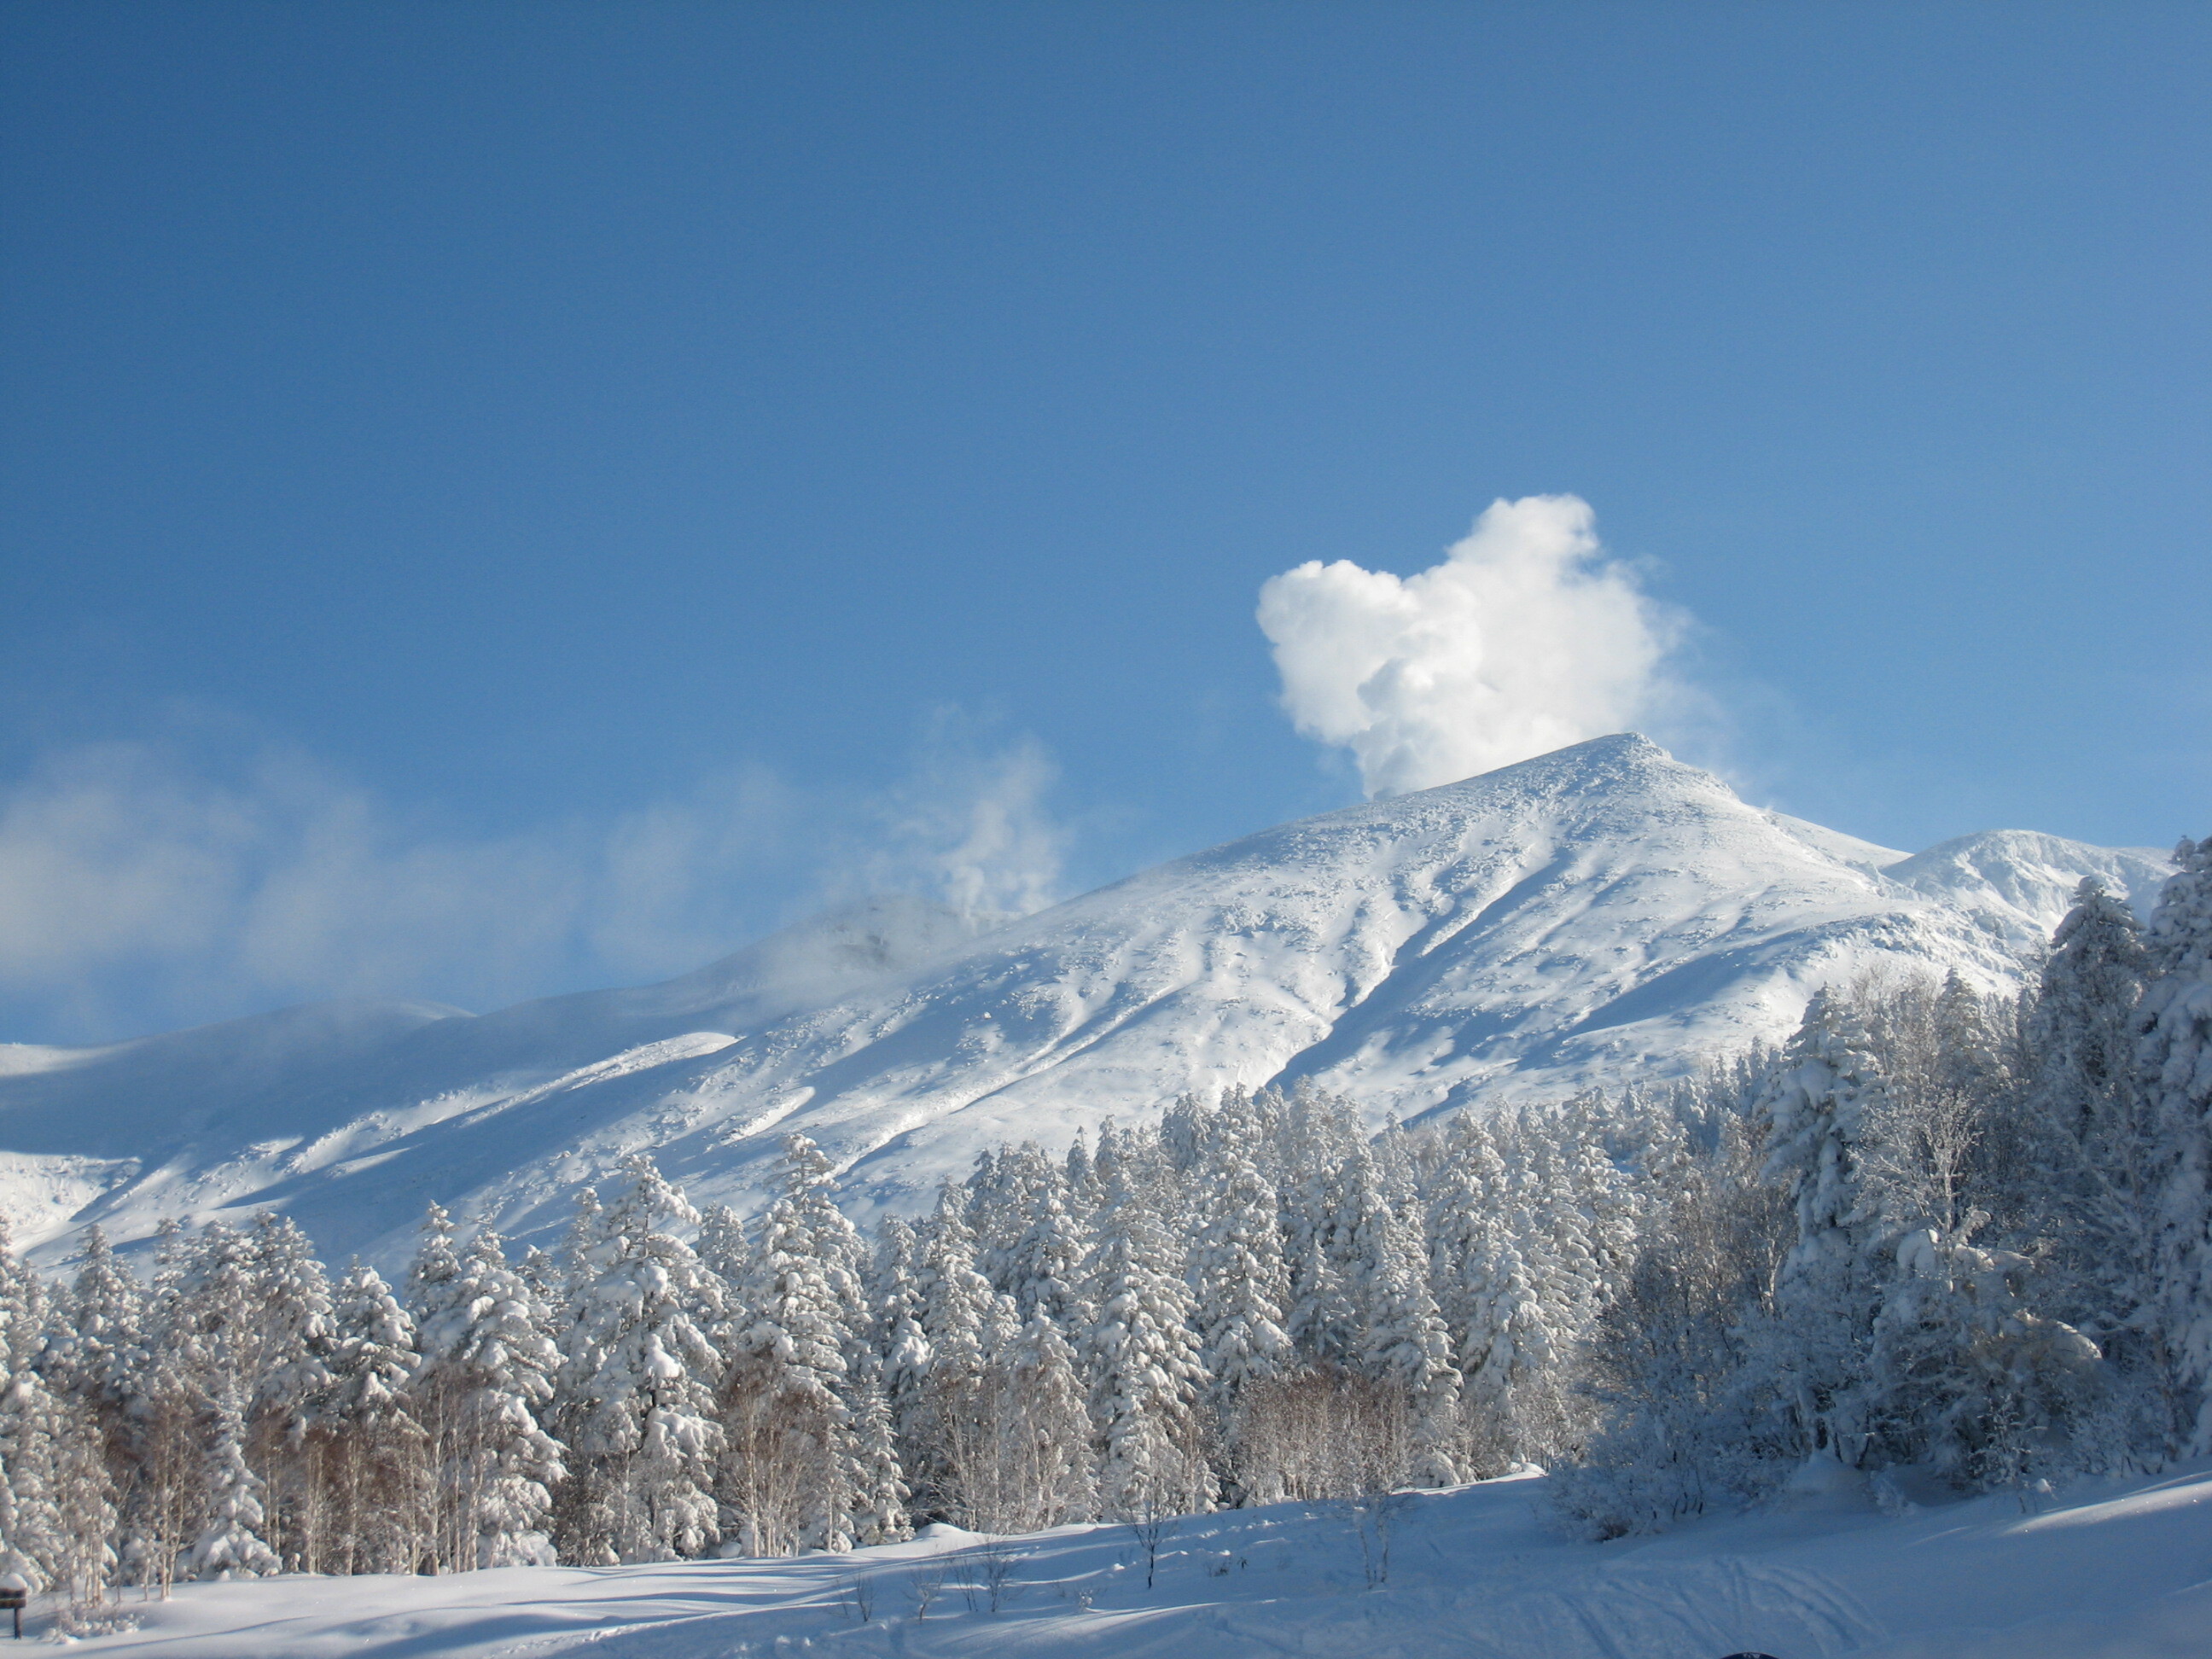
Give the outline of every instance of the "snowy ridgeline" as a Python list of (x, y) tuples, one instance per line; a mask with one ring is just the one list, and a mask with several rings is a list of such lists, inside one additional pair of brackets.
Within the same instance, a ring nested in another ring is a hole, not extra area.
[(1705, 1522), (1669, 1536), (1594, 1547), (1565, 1540), (1540, 1521), (1548, 1504), (1540, 1477), (1407, 1496), (1392, 1505), (1287, 1504), (1221, 1513), (1170, 1526), (1151, 1554), (1130, 1528), (1097, 1525), (1004, 1541), (938, 1528), (918, 1540), (844, 1555), (580, 1569), (512, 1569), (449, 1577), (286, 1578), (183, 1587), (166, 1603), (132, 1598), (109, 1616), (135, 1628), (87, 1642), (90, 1651), (156, 1659), (485, 1659), (574, 1654), (597, 1659), (867, 1659), (871, 1656), (1235, 1659), (1707, 1659), (1748, 1650), (1795, 1659), (2180, 1659), (2203, 1654), (2212, 1622), (2212, 1471), (2087, 1485), (2053, 1505), (1992, 1496), (1892, 1519), (1844, 1504)]
[(246, 1224), (264, 1206), (293, 1217), (335, 1263), (357, 1252), (396, 1278), (428, 1198), (525, 1243), (556, 1244), (581, 1187), (617, 1182), (623, 1158), (642, 1150), (700, 1204), (765, 1208), (787, 1132), (808, 1135), (837, 1166), (848, 1207), (918, 1214), (989, 1146), (1033, 1139), (1057, 1152), (1108, 1118), (1151, 1120), (1176, 1096), (1307, 1081), (1358, 1102), (1370, 1127), (1684, 1079), (1706, 1057), (1787, 1038), (1813, 989), (1882, 962), (1959, 973), (1979, 990), (2013, 992), (2085, 876), (2147, 908), (2172, 867), (2166, 856), (1996, 830), (1909, 856), (1749, 806), (1716, 778), (1626, 735), (1595, 740), (1462, 782), (1285, 824), (988, 929), (920, 902), (884, 899), (811, 921), (663, 985), (568, 995), (477, 1016), (422, 1004), (320, 1004), (85, 1051), (0, 1047), (0, 1204), (33, 1260), (58, 1267), (95, 1220), (125, 1255), (140, 1261), (164, 1216)]
[(641, 1157), (605, 1198), (584, 1194), (563, 1249), (512, 1263), (489, 1231), (465, 1243), (434, 1206), (401, 1291), (356, 1263), (334, 1289), (291, 1222), (167, 1234), (148, 1290), (94, 1241), (70, 1285), (51, 1291), (10, 1258), (1, 1278), (0, 1564), (83, 1609), (112, 1587), (276, 1572), (445, 1572), (557, 1560), (580, 1566), (892, 1545), (929, 1518), (1000, 1534), (1097, 1520), (1136, 1523), (1285, 1501), (1325, 1504), (1547, 1465), (1549, 1523), (1589, 1539), (1657, 1532), (1698, 1516), (1846, 1502), (1899, 1512), (1982, 1492), (2036, 1505), (2064, 1483), (2118, 1479), (2211, 1452), (2212, 848), (2187, 848), (2150, 925), (2087, 883), (2031, 995), (2019, 1001), (1896, 973), (1817, 997), (1792, 1040), (1674, 1089), (1369, 1137), (1355, 1103), (1310, 1088), (1193, 1101), (1052, 1161), (1029, 1146), (1000, 1147), (920, 1225), (887, 1219), (870, 1245), (835, 1205), (830, 1162), (803, 1137), (787, 1142), (778, 1199), (756, 1224), (691, 1205)]

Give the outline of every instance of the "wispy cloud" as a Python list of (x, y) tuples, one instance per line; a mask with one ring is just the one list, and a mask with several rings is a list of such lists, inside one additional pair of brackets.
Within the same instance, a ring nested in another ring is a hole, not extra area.
[(600, 822), (576, 818), (505, 836), (469, 836), (427, 822), (307, 757), (271, 744), (222, 749), (176, 737), (85, 744), (50, 754), (0, 794), (0, 1038), (94, 1041), (324, 996), (416, 996), (482, 1007), (570, 987), (658, 977), (697, 966), (817, 905), (887, 890), (921, 893), (972, 915), (1032, 909), (1054, 897), (1065, 837), (1044, 800), (1054, 771), (1042, 746), (1022, 738), (990, 744), (948, 714), (926, 732), (907, 776), (878, 795), (805, 793), (761, 769), (739, 769)]
[(1691, 718), (1699, 702), (1670, 665), (1688, 619), (1649, 596), (1631, 568), (1603, 554), (1588, 503), (1571, 495), (1495, 501), (1438, 564), (1406, 578), (1348, 562), (1309, 562), (1266, 582), (1257, 612), (1282, 678), (1282, 700), (1301, 733), (1351, 750), (1370, 796), (1402, 793), (1455, 781), (1596, 735), (1632, 727), (1662, 727)]
[(1027, 736), (997, 744), (961, 710), (948, 708), (933, 712), (908, 778), (885, 797), (880, 809), (884, 832), (879, 848), (864, 867), (874, 888), (931, 892), (972, 921), (1029, 914), (1059, 898), (1070, 832), (1048, 810), (1046, 799), (1058, 771), (1044, 745)]

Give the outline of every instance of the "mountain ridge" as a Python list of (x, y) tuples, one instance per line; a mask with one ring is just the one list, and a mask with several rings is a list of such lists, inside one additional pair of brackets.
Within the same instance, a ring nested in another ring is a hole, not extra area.
[(320, 1005), (87, 1051), (41, 1050), (0, 1081), (0, 1198), (26, 1237), (55, 1250), (88, 1220), (139, 1240), (161, 1213), (229, 1214), (267, 1204), (293, 1211), (327, 1251), (397, 1259), (430, 1199), (528, 1238), (557, 1231), (574, 1192), (632, 1151), (650, 1151), (700, 1196), (751, 1204), (784, 1130), (802, 1127), (828, 1150), (860, 1205), (910, 1206), (995, 1139), (1061, 1141), (1105, 1116), (1152, 1110), (1184, 1090), (1311, 1079), (1358, 1097), (1380, 1121), (1677, 1074), (1698, 1056), (1784, 1034), (1814, 985), (1890, 957), (2009, 986), (2085, 873), (2142, 900), (2162, 875), (2163, 855), (2016, 831), (1983, 832), (1907, 855), (1753, 806), (1640, 736), (1619, 733), (1436, 789), (1346, 807), (1191, 854), (1036, 914), (990, 927), (916, 900), (886, 898), (803, 924), (661, 985), (549, 999), (474, 1016), (422, 1003)]

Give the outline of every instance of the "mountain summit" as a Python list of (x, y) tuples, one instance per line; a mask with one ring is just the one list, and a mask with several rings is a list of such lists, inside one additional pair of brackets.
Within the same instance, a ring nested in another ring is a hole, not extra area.
[(2011, 987), (2087, 874), (2147, 904), (2169, 869), (2162, 855), (2007, 830), (1966, 837), (1911, 857), (1742, 803), (1721, 781), (1626, 733), (1595, 739), (1456, 783), (1314, 817), (1182, 859), (980, 935), (938, 907), (889, 899), (817, 920), (665, 985), (556, 998), (478, 1017), (427, 1005), (329, 1004), (91, 1050), (0, 1050), (0, 1197), (22, 1237), (55, 1248), (88, 1221), (139, 1239), (166, 1213), (199, 1218), (270, 1205), (295, 1213), (328, 1254), (400, 1255), (430, 1200), (527, 1238), (559, 1229), (574, 1191), (643, 1149), (698, 1197), (750, 1205), (783, 1133), (801, 1129), (823, 1146), (861, 1199), (909, 1205), (994, 1141), (1059, 1142), (1109, 1115), (1142, 1115), (1186, 1091), (1310, 1079), (1357, 1097), (1379, 1121), (1679, 1074), (1702, 1056), (1786, 1034), (1814, 987), (1885, 958)]

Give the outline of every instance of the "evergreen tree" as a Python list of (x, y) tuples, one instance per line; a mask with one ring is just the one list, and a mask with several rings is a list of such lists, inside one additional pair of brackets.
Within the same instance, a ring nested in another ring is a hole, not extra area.
[(380, 1274), (356, 1257), (334, 1295), (329, 1382), (318, 1406), (313, 1437), (316, 1474), (328, 1511), (320, 1529), (320, 1548), (306, 1562), (310, 1571), (397, 1572), (411, 1570), (422, 1521), (420, 1454), (426, 1434), (409, 1410), (406, 1389), (420, 1362), (414, 1322)]
[(672, 1224), (696, 1222), (696, 1212), (647, 1159), (640, 1155), (624, 1161), (628, 1186), (608, 1209), (599, 1237), (582, 1252), (587, 1277), (576, 1291), (577, 1316), (568, 1328), (562, 1375), (572, 1415), (563, 1420), (570, 1446), (592, 1487), (592, 1509), (580, 1556), (608, 1551), (623, 1561), (659, 1560), (697, 1554), (720, 1536), (712, 1492), (721, 1441), (713, 1394), (720, 1360), (692, 1310), (720, 1305), (714, 1283), (690, 1248), (666, 1230)]
[(987, 1376), (998, 1297), (975, 1266), (975, 1237), (966, 1223), (961, 1193), (950, 1184), (944, 1189), (923, 1242), (917, 1278), (919, 1327), (930, 1356), (908, 1436), (915, 1456), (910, 1473), (919, 1499), (932, 1510), (973, 1517), (974, 1492), (990, 1458), (989, 1396)]
[(1866, 1449), (1869, 1351), (1884, 1277), (1877, 1260), (1881, 1229), (1863, 1191), (1861, 1164), (1874, 1116), (1883, 1108), (1883, 1085), (1863, 1028), (1841, 1000), (1825, 989), (1816, 994), (1754, 1109), (1766, 1128), (1766, 1175), (1790, 1193), (1796, 1212), (1796, 1239), (1780, 1267), (1765, 1360), (1793, 1407), (1801, 1456), (1856, 1467)]
[(722, 1419), (729, 1439), (720, 1487), (730, 1526), (750, 1555), (781, 1555), (807, 1549), (849, 1550), (861, 1534), (895, 1535), (904, 1530), (894, 1472), (886, 1466), (887, 1423), (876, 1418), (878, 1404), (861, 1319), (858, 1237), (828, 1199), (831, 1167), (811, 1140), (795, 1134), (785, 1139), (781, 1194), (764, 1218), (744, 1296), (748, 1323), (733, 1342), (722, 1398)]
[(158, 1230), (153, 1280), (144, 1312), (145, 1342), (125, 1369), (124, 1418), (129, 1430), (128, 1479), (123, 1483), (122, 1570), (131, 1583), (166, 1595), (182, 1558), (204, 1522), (206, 1394), (194, 1312), (185, 1297), (185, 1281), (193, 1264), (194, 1243), (174, 1218), (165, 1218)]
[(212, 1440), (206, 1463), (206, 1521), (191, 1547), (184, 1569), (189, 1576), (205, 1581), (266, 1576), (280, 1571), (278, 1559), (261, 1535), (268, 1522), (261, 1497), (262, 1482), (249, 1468), (245, 1453), (246, 1428), (241, 1413), (234, 1400), (221, 1399), (215, 1408)]
[(426, 1565), (439, 1572), (550, 1562), (554, 1553), (546, 1529), (551, 1517), (552, 1490), (566, 1475), (560, 1445), (539, 1425), (538, 1416), (552, 1400), (551, 1372), (558, 1358), (544, 1333), (544, 1313), (517, 1273), (507, 1264), (496, 1234), (481, 1231), (464, 1255), (454, 1254), (451, 1219), (433, 1204), (410, 1281), (410, 1311), (416, 1322), (419, 1358), (406, 1394), (410, 1417), (424, 1431), (423, 1449), (429, 1466), (429, 1524)]
[(41, 1352), (46, 1311), (43, 1289), (34, 1273), (15, 1256), (4, 1218), (0, 1216), (0, 1571), (20, 1574), (35, 1592), (47, 1587), (58, 1520), (52, 1488), (52, 1448), (40, 1411), (40, 1390), (33, 1365)]
[(102, 1229), (96, 1223), (87, 1230), (80, 1267), (56, 1339), (41, 1366), (62, 1390), (91, 1404), (112, 1438), (123, 1434), (119, 1416), (130, 1395), (131, 1377), (143, 1362), (144, 1296), (136, 1279), (118, 1261)]
[(1074, 1351), (1056, 1324), (1040, 1311), (1006, 1335), (993, 1360), (990, 1375), (994, 1395), (993, 1418), (1000, 1505), (993, 1531), (1028, 1532), (1093, 1518), (1097, 1511), (1095, 1465), (1085, 1389)]
[(1292, 1364), (1291, 1341), (1283, 1326), (1290, 1291), (1279, 1223), (1279, 1196), (1232, 1134), (1220, 1140), (1202, 1210), (1206, 1218), (1191, 1254), (1195, 1299), (1194, 1320), (1218, 1409), (1228, 1417), (1243, 1389), (1282, 1375)]
[(2138, 1075), (2136, 1021), (2150, 966), (2135, 915), (2093, 878), (2083, 879), (2043, 966), (2027, 1028), (2032, 1072), (2018, 1129), (2006, 1139), (2009, 1235), (2018, 1247), (2044, 1258), (2043, 1300), (2051, 1315), (2078, 1328), (2102, 1350), (2114, 1397), (2114, 1460), (2160, 1462), (2176, 1449), (2177, 1404), (2163, 1310), (2159, 1305), (2159, 1229), (2163, 1170), (2155, 1100)]
[(2144, 938), (2148, 979), (2137, 1011), (2139, 1080), (2155, 1123), (2160, 1161), (2165, 1168), (2159, 1240), (2160, 1300), (2181, 1395), (2180, 1450), (2188, 1456), (2212, 1453), (2212, 837), (2201, 843), (2184, 839), (2175, 851), (2178, 872), (2164, 887)]
[(1103, 1446), (1098, 1498), (1106, 1518), (1141, 1521), (1158, 1516), (1204, 1510), (1212, 1504), (1215, 1483), (1205, 1454), (1206, 1434), (1200, 1406), (1205, 1376), (1189, 1326), (1190, 1298), (1164, 1228), (1125, 1170), (1115, 1170), (1108, 1177), (1088, 1269), (1089, 1297), (1100, 1311), (1085, 1342), (1092, 1421)]
[(879, 1382), (897, 1439), (910, 1447), (921, 1422), (931, 1350), (921, 1328), (921, 1242), (914, 1226), (897, 1216), (885, 1216), (879, 1224), (877, 1247), (871, 1260), (866, 1291), (870, 1346), (880, 1362)]
[(1451, 1450), (1462, 1379), (1450, 1355), (1449, 1334), (1431, 1293), (1423, 1240), (1409, 1218), (1417, 1214), (1409, 1173), (1397, 1158), (1387, 1163), (1360, 1146), (1345, 1172), (1346, 1209), (1342, 1233), (1352, 1247), (1346, 1276), (1355, 1285), (1361, 1345), (1356, 1361), (1362, 1373), (1401, 1394), (1413, 1416), (1407, 1474), (1420, 1485), (1445, 1485), (1459, 1479)]

